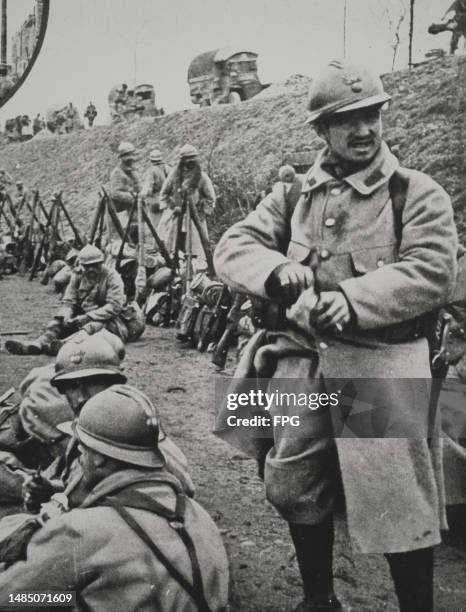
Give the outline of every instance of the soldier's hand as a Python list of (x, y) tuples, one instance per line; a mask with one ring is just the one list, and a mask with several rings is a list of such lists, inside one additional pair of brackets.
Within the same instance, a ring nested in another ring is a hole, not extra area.
[(351, 312), (349, 304), (344, 294), (339, 291), (330, 291), (326, 292), (321, 292), (315, 308), (311, 314), (311, 322), (316, 328), (325, 330), (340, 331), (348, 324), (351, 318)]
[(89, 316), (87, 315), (79, 315), (77, 316), (72, 318), (68, 320), (67, 324), (69, 328), (76, 329), (81, 329), (84, 325), (90, 321)]
[(179, 216), (181, 213), (181, 207), (179, 206), (174, 206), (172, 210), (175, 215), (175, 216)]
[(32, 476), (25, 479), (22, 486), (22, 494), (25, 507), (30, 510), (37, 508), (41, 504), (47, 502), (56, 491), (51, 482), (41, 476), (39, 481)]
[(290, 262), (276, 268), (273, 273), (274, 281), (272, 288), (272, 292), (277, 292), (279, 297), (284, 300), (286, 304), (290, 305), (295, 302), (303, 291), (313, 286), (314, 282), (314, 278), (312, 270), (308, 267), (296, 262)]

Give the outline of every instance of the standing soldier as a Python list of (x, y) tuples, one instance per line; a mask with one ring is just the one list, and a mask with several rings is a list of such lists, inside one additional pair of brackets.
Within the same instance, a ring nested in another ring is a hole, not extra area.
[(44, 128), (44, 123), (40, 115), (40, 113), (38, 113), (34, 119), (33, 122), (33, 134), (34, 136)]
[(448, 22), (454, 22), (454, 26), (450, 43), (450, 53), (453, 54), (456, 52), (461, 36), (466, 37), (466, 0), (455, 0), (446, 12), (442, 19)]
[(163, 163), (162, 153), (157, 149), (153, 149), (150, 153), (149, 157), (151, 165), (147, 170), (144, 175), (142, 183), (141, 195), (147, 207), (153, 224), (156, 229), (158, 226), (162, 212), (160, 197), (160, 193), (164, 182), (170, 171), (170, 167)]
[(61, 343), (56, 340), (83, 329), (90, 335), (105, 328), (124, 340), (128, 338), (128, 330), (121, 316), (126, 300), (120, 275), (114, 270), (109, 268), (103, 264), (104, 258), (103, 253), (96, 247), (92, 245), (86, 245), (79, 253), (78, 258), (80, 266), (74, 270), (62, 301), (64, 306), (55, 317), (49, 322), (45, 331), (37, 340), (26, 342), (12, 340), (5, 343), (5, 347), (11, 354), (28, 355), (37, 355), (48, 352), (56, 353)]
[(0, 195), (6, 192), (13, 184), (13, 179), (9, 173), (3, 168), (1, 168), (0, 171)]
[(12, 201), (14, 210), (12, 210), (15, 220), (22, 219), (22, 213), (27, 211), (28, 207), (29, 197), (29, 192), (24, 186), (23, 181), (19, 180), (16, 183), (16, 191), (14, 194)]
[[(175, 250), (178, 218), (182, 211), (184, 198), (189, 198), (196, 209), (206, 236), (208, 235), (207, 224), (207, 217), (211, 215), (214, 209), (216, 198), (213, 185), (207, 173), (203, 171), (199, 159), (199, 152), (194, 146), (187, 144), (181, 148), (177, 165), (169, 174), (162, 188), (160, 196), (162, 208), (166, 209), (159, 224), (160, 236), (165, 242), (170, 253)], [(192, 256), (197, 258), (198, 262), (204, 263), (206, 259), (199, 235), (191, 221), (192, 249)], [(185, 242), (187, 226), (183, 218), (181, 246), (182, 251), (186, 248)]]
[(94, 121), (97, 115), (97, 110), (95, 106), (91, 100), (88, 105), (85, 111), (84, 115), (88, 120), (88, 126), (89, 128), (93, 126)]
[(121, 142), (118, 148), (119, 164), (111, 171), (110, 179), (109, 194), (114, 204), (123, 227), (126, 226), (128, 219), (128, 213), (131, 209), (140, 190), (140, 179), (134, 167), (136, 149), (132, 143), (128, 142)]
[(67, 106), (65, 110), (65, 132), (67, 133), (71, 133), (75, 127), (75, 123), (76, 111), (72, 103), (70, 102)]
[[(266, 335), (261, 353), (275, 358), (274, 378), (296, 379), (293, 391), (338, 392), (345, 378), (351, 379), (360, 397), (385, 410), (383, 422), (373, 422), (375, 432), (364, 438), (329, 437), (328, 420), (336, 416), (331, 411), (273, 405), (271, 415), (299, 414), (299, 433), (286, 426), (273, 428), (273, 445), (265, 459), (265, 484), (267, 497), (289, 524), (303, 583), (305, 599), (295, 610), (305, 612), (341, 609), (333, 589), (333, 514), (340, 472), (345, 496), (347, 521), (354, 546), (364, 553), (385, 553), (394, 582), (401, 612), (429, 612), (433, 610), (433, 547), (441, 542), (440, 530), (444, 525), (444, 504), (439, 439), (427, 440), (430, 394), (429, 346), (425, 334), (426, 315), (446, 303), (455, 285), (457, 238), (450, 198), (428, 175), (401, 167), (382, 139), (381, 108), (390, 98), (378, 77), (359, 66), (333, 60), (311, 86), (309, 107), (311, 112), (309, 121), (326, 144), (304, 181), (293, 204), (283, 189), (274, 189), (247, 218), (229, 229), (216, 248), (217, 273), (234, 289), (290, 305), (282, 332)], [(410, 422), (418, 420), (424, 425), (411, 436)]]

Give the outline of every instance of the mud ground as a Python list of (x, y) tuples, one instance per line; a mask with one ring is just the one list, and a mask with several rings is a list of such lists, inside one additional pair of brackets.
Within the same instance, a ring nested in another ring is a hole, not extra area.
[[(223, 535), (230, 559), (232, 579), (231, 612), (291, 612), (301, 597), (300, 580), (286, 525), (265, 500), (262, 483), (257, 476), (255, 463), (217, 439), (211, 432), (214, 415), (214, 382), (216, 374), (210, 367), (209, 356), (176, 346), (173, 329), (149, 328), (141, 340), (127, 347), (126, 370), (130, 383), (143, 389), (158, 406), (166, 429), (188, 458), (193, 479), (197, 487), (196, 498), (212, 515)], [(351, 612), (393, 612), (398, 609), (392, 591), (392, 586), (384, 559), (378, 555), (352, 555), (350, 546), (344, 534), (343, 521), (338, 521), (335, 555), (336, 591)], [(26, 329), (31, 331), (40, 329), (55, 310), (58, 300), (51, 290), (38, 284), (16, 276), (0, 280), (0, 331)], [(445, 544), (436, 550), (435, 584), (437, 612), (466, 612), (466, 588), (465, 584), (466, 552)], [(11, 386), (17, 386), (31, 368), (46, 363), (50, 357), (14, 357), (0, 349), (0, 393)], [(227, 373), (231, 374), (233, 364), (231, 360)]]

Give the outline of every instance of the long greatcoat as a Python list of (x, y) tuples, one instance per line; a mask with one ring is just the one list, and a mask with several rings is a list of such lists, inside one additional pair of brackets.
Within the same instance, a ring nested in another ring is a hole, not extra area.
[[(322, 291), (339, 290), (344, 293), (354, 314), (354, 324), (342, 335), (317, 334), (307, 323), (316, 298), (303, 296), (301, 308), (287, 312), (292, 328), (275, 338), (266, 337), (263, 352), (273, 354), (276, 378), (311, 378), (320, 392), (323, 380), (332, 388), (338, 379), (377, 379), (378, 384), (357, 382), (358, 390), (372, 401), (382, 403), (391, 415), (419, 418), (419, 412), (427, 418), (430, 373), (427, 340), (421, 337), (397, 343), (384, 341), (381, 332), (445, 304), (453, 289), (456, 275), (457, 236), (450, 199), (437, 183), (422, 173), (401, 168), (384, 143), (369, 167), (343, 179), (335, 179), (322, 168), (324, 151), (306, 176), (303, 192), (293, 211), (278, 185), (247, 218), (228, 230), (216, 248), (215, 264), (218, 274), (236, 290), (267, 298), (266, 282), (276, 267), (291, 260), (307, 264), (313, 249), (318, 250), (320, 263), (316, 279)], [(356, 548), (365, 552), (402, 552), (438, 544), (444, 520), (444, 502), (440, 441), (435, 439), (430, 449), (426, 438), (410, 438), (396, 427), (396, 419), (376, 438), (336, 438), (335, 443), (343, 484), (349, 530)], [(288, 431), (274, 432), (275, 448), (268, 453), (265, 470), (266, 491), (269, 498), (289, 522), (318, 523), (331, 503), (313, 486), (315, 455), (311, 455), (305, 439), (316, 437), (309, 411), (302, 415), (301, 427), (309, 427), (298, 437)], [(403, 231), (399, 246), (388, 182), (396, 169), (409, 183), (402, 218)], [(318, 458), (321, 465), (333, 461), (327, 445)], [(282, 445), (288, 441), (287, 456), (279, 456)]]
[[(199, 180), (193, 185), (191, 184), (189, 172), (182, 186), (177, 184), (179, 170), (176, 166), (168, 176), (163, 185), (160, 196), (161, 206), (164, 210), (158, 229), (160, 236), (164, 241), (170, 253), (174, 251), (176, 242), (177, 217), (172, 210), (176, 206), (182, 207), (182, 196), (179, 190), (182, 188), (187, 190), (188, 195), (198, 212), (200, 221), (206, 235), (208, 236), (207, 217), (211, 215), (215, 207), (216, 196), (213, 185), (208, 175), (204, 171), (200, 172)], [(206, 259), (199, 235), (192, 222), (191, 224), (192, 240), (192, 255), (200, 259)], [(182, 231), (186, 233), (186, 223), (183, 222)]]

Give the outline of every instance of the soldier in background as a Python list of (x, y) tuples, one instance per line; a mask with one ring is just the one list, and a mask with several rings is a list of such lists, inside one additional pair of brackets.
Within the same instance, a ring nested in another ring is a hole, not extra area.
[(63, 306), (59, 312), (48, 324), (44, 333), (33, 341), (20, 341), (12, 340), (5, 343), (5, 347), (11, 354), (26, 355), (37, 355), (49, 352), (55, 355), (62, 344), (59, 340), (73, 333), (83, 329), (90, 334), (100, 331), (104, 327), (125, 341), (128, 337), (128, 328), (120, 316), (126, 303), (122, 279), (116, 271), (104, 265), (104, 255), (98, 248), (92, 245), (86, 245), (79, 253), (78, 258), (80, 266), (75, 268), (62, 300)]
[(0, 196), (6, 192), (7, 192), (9, 188), (13, 185), (13, 179), (9, 173), (3, 168), (1, 168), (0, 171)]
[(45, 127), (45, 124), (39, 113), (38, 113), (34, 119), (33, 122), (33, 137)]
[(152, 149), (149, 155), (151, 165), (146, 171), (143, 177), (141, 195), (146, 205), (152, 222), (155, 228), (158, 226), (162, 212), (162, 208), (160, 198), (162, 187), (171, 169), (171, 168), (164, 163), (161, 151), (157, 149)]
[(23, 219), (24, 215), (28, 209), (28, 205), (30, 197), (29, 191), (26, 189), (22, 180), (18, 180), (16, 183), (16, 190), (13, 196), (12, 200), (13, 208), (12, 213), (16, 222), (19, 218)]
[(85, 111), (84, 115), (88, 120), (88, 126), (89, 128), (93, 126), (94, 121), (97, 115), (97, 110), (95, 106), (91, 100), (88, 105)]
[(74, 431), (78, 440), (83, 484), (88, 493), (79, 507), (52, 517), (34, 533), (27, 546), (25, 560), (18, 561), (0, 574), (0, 607), (9, 606), (7, 592), (38, 591), (52, 588), (59, 591), (76, 591), (80, 609), (107, 611), (139, 612), (157, 609), (161, 612), (209, 610), (213, 612), (225, 612), (228, 602), (228, 561), (218, 529), (206, 511), (194, 500), (185, 496), (178, 479), (166, 470), (164, 457), (158, 446), (159, 423), (153, 406), (144, 396), (123, 385), (116, 385), (89, 398), (81, 411)]
[(131, 142), (121, 142), (118, 148), (119, 163), (112, 171), (110, 177), (109, 194), (114, 204), (123, 227), (125, 227), (128, 220), (128, 213), (131, 209), (140, 190), (140, 178), (135, 169), (135, 158), (136, 148)]
[[(160, 195), (161, 207), (165, 210), (159, 225), (159, 232), (170, 253), (175, 250), (178, 218), (182, 211), (184, 198), (189, 198), (197, 210), (204, 232), (208, 236), (207, 219), (212, 213), (215, 207), (216, 197), (212, 182), (206, 172), (202, 170), (198, 150), (192, 144), (185, 144), (180, 150), (178, 164), (170, 173), (164, 183)], [(192, 254), (202, 266), (205, 261), (205, 256), (199, 234), (191, 221), (192, 249)], [(184, 217), (182, 227), (181, 250), (185, 251), (185, 244), (187, 225)]]
[(458, 47), (459, 41), (462, 35), (466, 40), (466, 0), (455, 0), (443, 16), (442, 21), (455, 22), (455, 28), (453, 29), (450, 44), (450, 53), (454, 54)]

